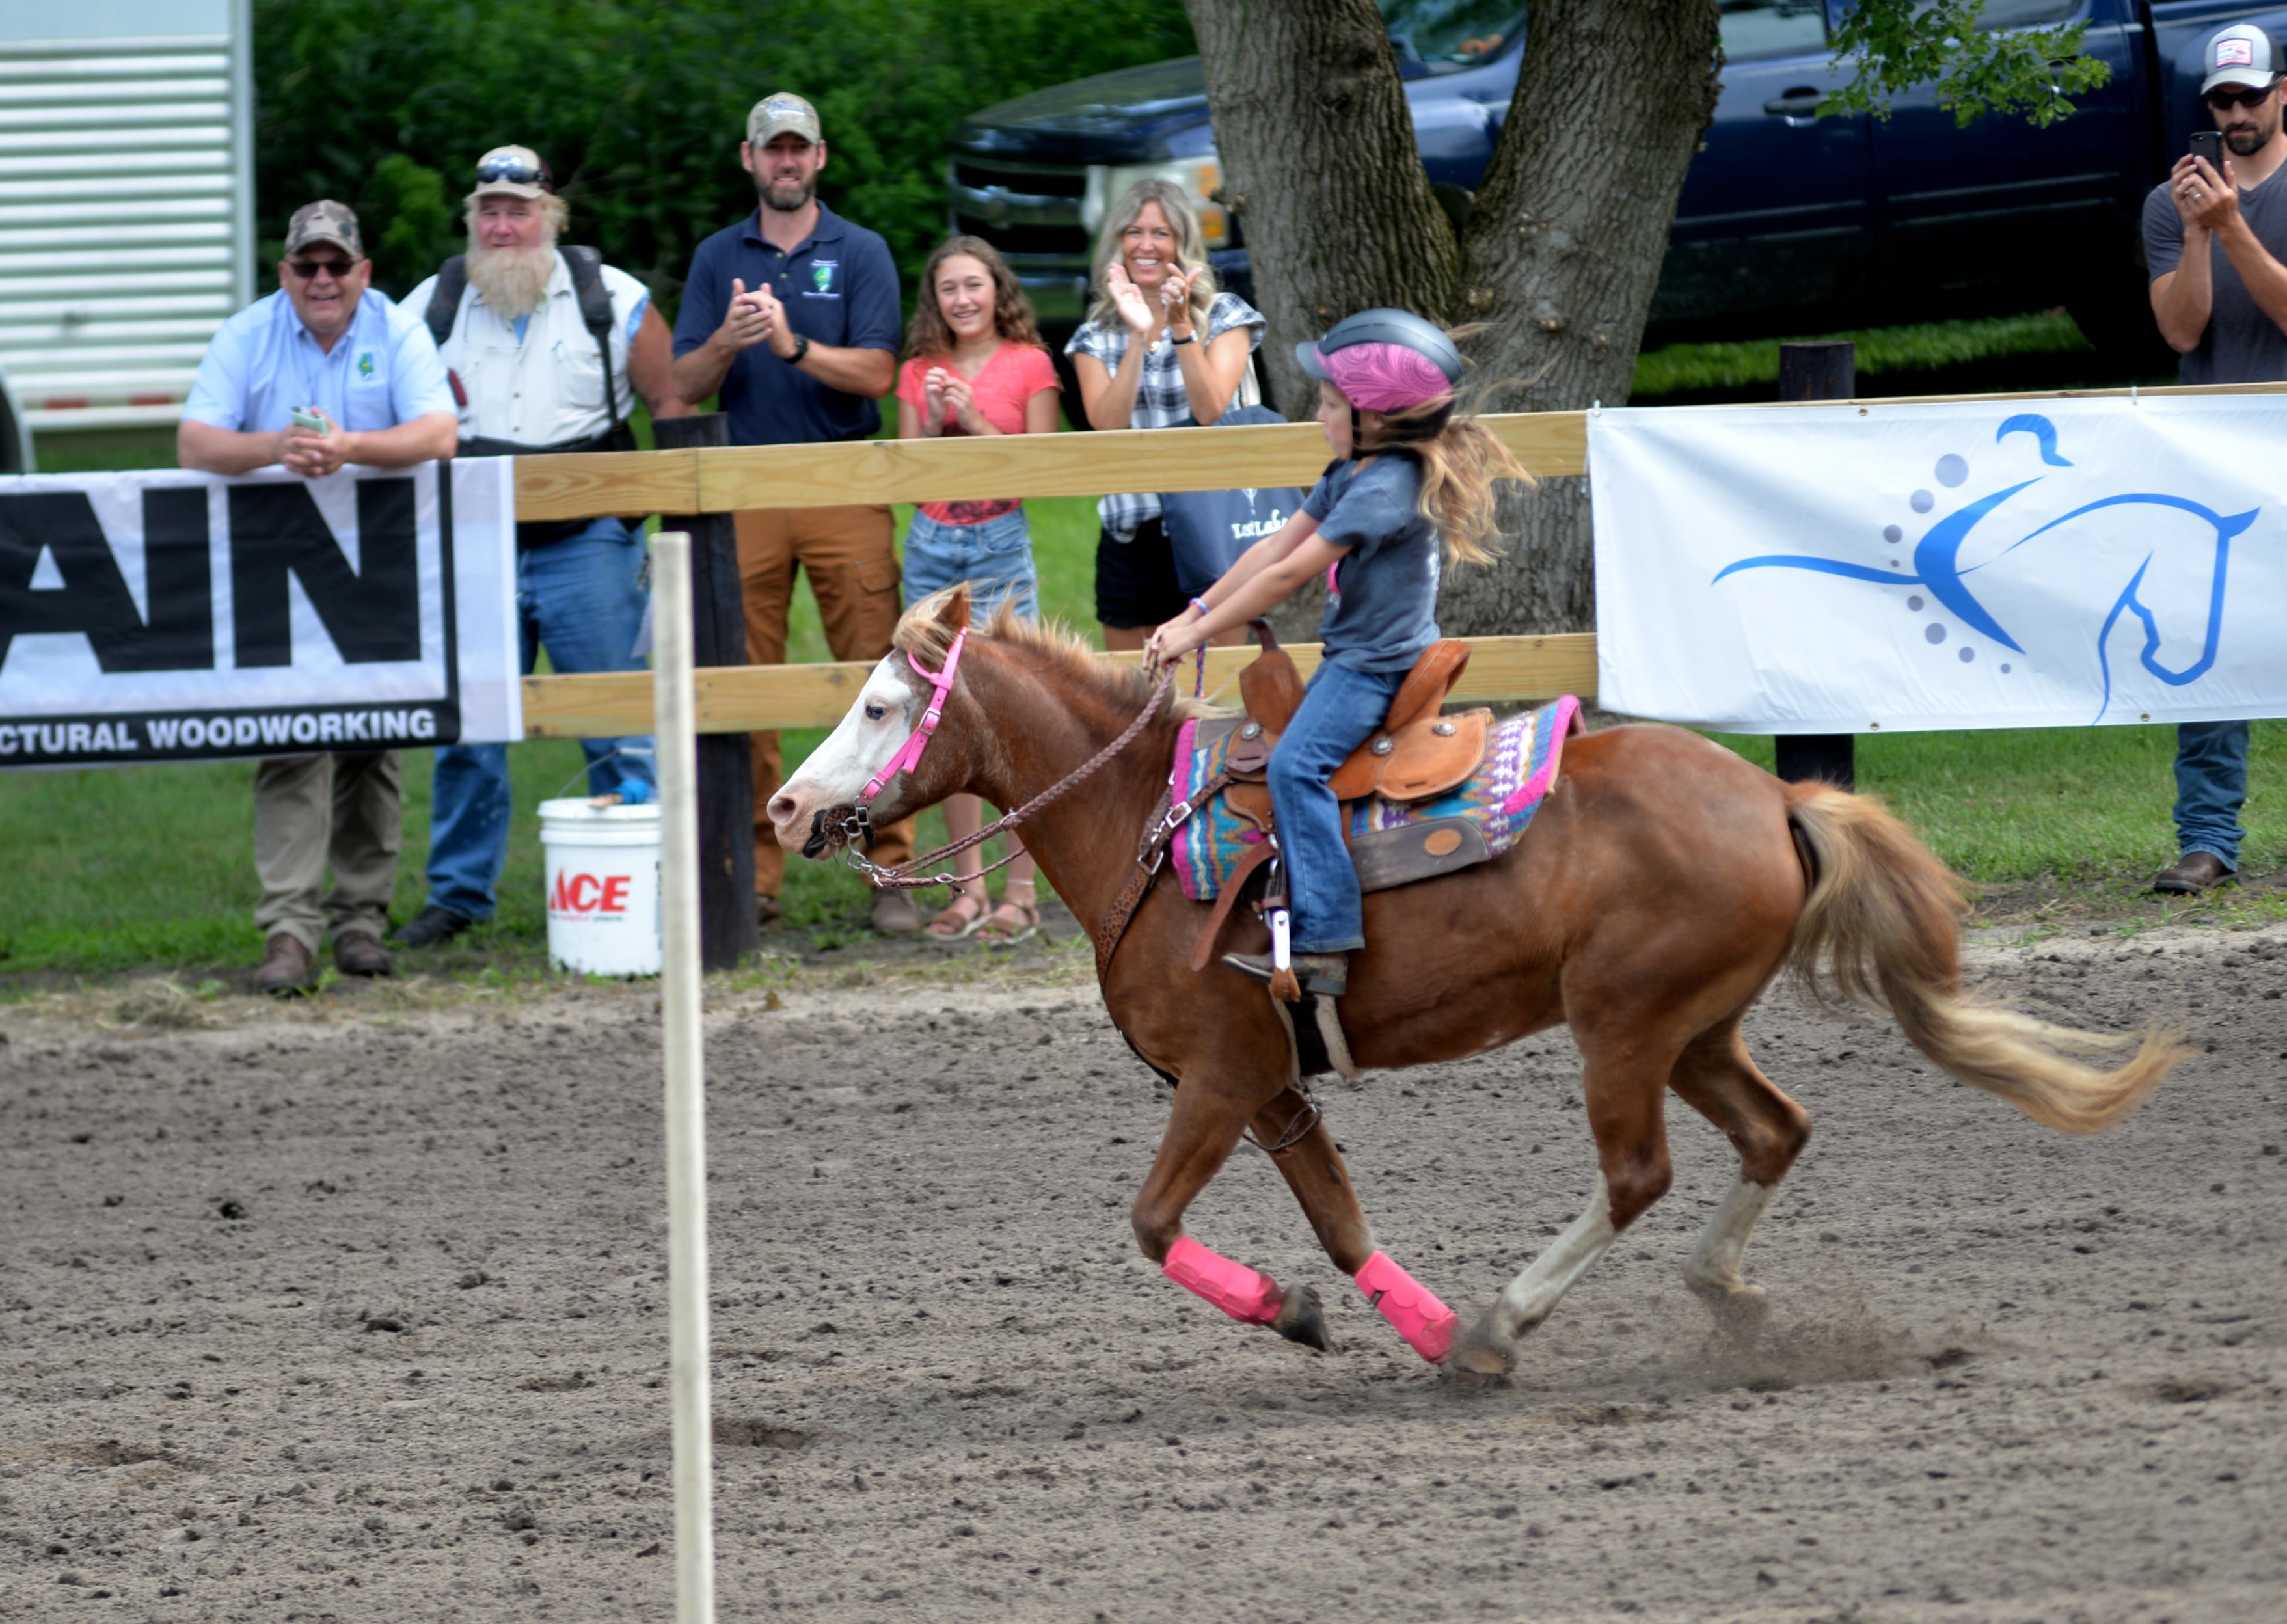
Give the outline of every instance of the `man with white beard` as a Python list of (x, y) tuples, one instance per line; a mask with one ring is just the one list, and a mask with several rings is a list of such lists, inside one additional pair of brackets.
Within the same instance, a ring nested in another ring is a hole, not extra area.
[[(639, 394), (655, 419), (690, 413), (673, 388), (669, 331), (636, 277), (603, 264), (596, 250), (558, 246), (568, 213), (546, 163), (531, 149), (510, 145), (484, 154), (466, 204), (470, 250), (409, 294), (404, 308), (424, 315), (448, 368), (459, 412), (459, 456), (631, 450), (637, 445), (626, 420)], [(558, 673), (641, 669), (634, 650), (645, 609), (644, 550), (639, 528), (616, 518), (518, 524), (518, 610), (523, 669), (530, 673), (542, 645)], [(436, 751), (427, 903), (397, 937), (408, 947), (435, 946), (493, 916), (512, 809), (505, 744), (442, 747)], [(583, 740), (590, 794), (652, 799), (653, 778), (649, 738)]]

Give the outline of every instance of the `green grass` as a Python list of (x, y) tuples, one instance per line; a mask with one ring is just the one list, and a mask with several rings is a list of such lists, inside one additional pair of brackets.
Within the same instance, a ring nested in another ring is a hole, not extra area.
[[(2060, 310), (2037, 314), (1840, 333), (1820, 337), (1853, 341), (1856, 345), (1856, 367), (1860, 376), (1927, 372), (2030, 356), (2094, 355), (2091, 346), (2069, 317)], [(1777, 388), (1780, 339), (1754, 342), (1674, 345), (1646, 353), (1637, 361), (1631, 399), (1643, 400), (1689, 392)]]
[[(0, 900), (0, 971), (101, 972), (154, 964), (201, 967), (249, 961), (259, 947), (252, 924), (251, 764), (0, 773), (0, 849), (11, 859)], [(1905, 816), (1945, 860), (1973, 879), (2005, 886), (2049, 879), (2131, 884), (2172, 858), (2172, 729), (2140, 727), (1866, 736), (1858, 742), (1859, 782)], [(2069, 320), (2054, 315), (1856, 333), (1861, 373), (1975, 374), (1977, 388), (2006, 387), (2012, 356), (2030, 368), (2085, 348)], [(571, 741), (537, 741), (510, 752), (516, 809), (498, 917), (445, 963), (475, 968), (493, 951), (535, 954), (545, 935), (535, 805), (579, 772), (580, 753)], [(1092, 635), (1095, 522), (1091, 499), (1029, 503), (1044, 612)], [(1638, 367), (1640, 395), (1766, 388), (1777, 379), (1777, 345), (1680, 345), (1647, 354)], [(2256, 724), (2244, 867), (2256, 873), (2287, 867), (2287, 724)], [(783, 900), (789, 924), (820, 943), (858, 939), (866, 893), (849, 869), (793, 860)], [(52, 472), (172, 465), (172, 431), (48, 438), (39, 447), (41, 467)], [(405, 838), (394, 913), (407, 918), (425, 894), (430, 758), (417, 750), (405, 757)], [(827, 657), (816, 605), (804, 582), (791, 609), (790, 652), (797, 661)], [(784, 738), (789, 770), (822, 741), (824, 730), (796, 730)], [(1766, 767), (1773, 756), (1769, 738), (1724, 737), (1723, 742)], [(924, 844), (943, 839), (941, 816), (923, 816)]]
[[(2177, 856), (2172, 827), (2174, 729), (2166, 725), (1860, 735), (1856, 742), (1857, 788), (1882, 797), (1952, 867), (1973, 880), (2006, 885), (2053, 877), (2071, 882), (2142, 879)], [(2265, 874), (2287, 865), (2287, 722), (2254, 722), (2243, 870)], [(1773, 764), (1773, 741), (1766, 737), (1718, 735), (1721, 741), (1768, 770)]]

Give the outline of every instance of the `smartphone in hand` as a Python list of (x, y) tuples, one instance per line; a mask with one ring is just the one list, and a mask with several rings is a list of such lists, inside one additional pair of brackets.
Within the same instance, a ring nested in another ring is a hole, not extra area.
[(2224, 151), (2222, 132), (2213, 130), (2191, 132), (2189, 139), (2189, 151), (2194, 156), (2204, 159), (2220, 178), (2223, 175)]
[(290, 417), (294, 427), (322, 436), (329, 432), (327, 419), (313, 408), (297, 407), (291, 409)]

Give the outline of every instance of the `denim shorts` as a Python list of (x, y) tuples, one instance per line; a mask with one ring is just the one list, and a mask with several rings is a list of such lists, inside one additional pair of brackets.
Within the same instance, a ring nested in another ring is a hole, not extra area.
[(903, 572), (905, 602), (908, 607), (919, 599), (964, 581), (970, 588), (972, 623), (982, 624), (1005, 599), (1022, 619), (1039, 620), (1037, 582), (1025, 511), (1020, 507), (1001, 516), (973, 525), (947, 525), (916, 511), (906, 537)]

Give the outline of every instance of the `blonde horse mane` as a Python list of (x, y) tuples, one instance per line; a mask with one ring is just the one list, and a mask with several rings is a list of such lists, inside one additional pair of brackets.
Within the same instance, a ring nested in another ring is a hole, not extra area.
[[(1138, 666), (1104, 659), (1101, 652), (1060, 622), (1027, 621), (1004, 598), (984, 625), (971, 628), (971, 642), (986, 638), (1027, 657), (1026, 663), (1055, 671), (1082, 692), (1100, 696), (1109, 706), (1131, 711), (1142, 708), (1155, 686)], [(945, 610), (955, 593), (967, 594), (966, 583), (958, 583), (917, 601), (903, 614), (893, 635), (893, 649), (908, 654), (932, 670), (941, 669), (954, 634)], [(1169, 713), (1178, 717), (1223, 714), (1201, 701), (1179, 697)]]

